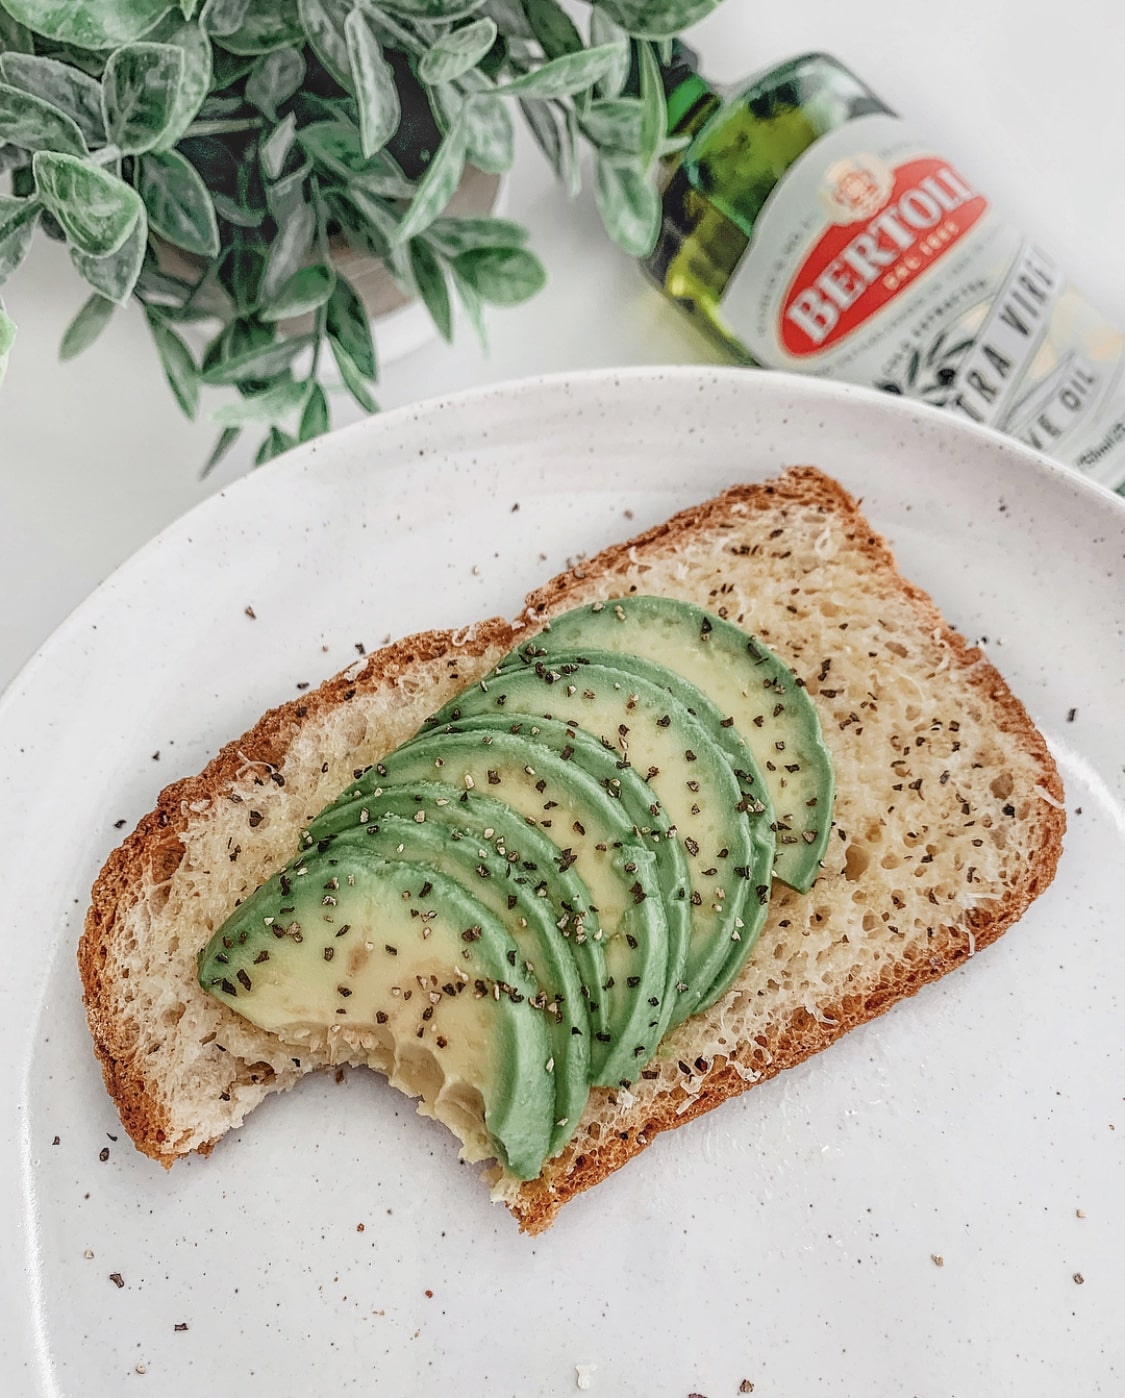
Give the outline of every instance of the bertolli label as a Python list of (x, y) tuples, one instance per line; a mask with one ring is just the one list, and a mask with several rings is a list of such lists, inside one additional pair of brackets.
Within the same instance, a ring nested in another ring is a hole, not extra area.
[(774, 188), (759, 217), (750, 246), (725, 289), (721, 310), (734, 335), (765, 366), (837, 378), (915, 397), (1002, 430), (1084, 469), (1112, 487), (1125, 483), (1125, 339), (1072, 290), (1050, 258), (1004, 223), (964, 171), (919, 145), (898, 120), (883, 113), (855, 119), (820, 139), (800, 156)]

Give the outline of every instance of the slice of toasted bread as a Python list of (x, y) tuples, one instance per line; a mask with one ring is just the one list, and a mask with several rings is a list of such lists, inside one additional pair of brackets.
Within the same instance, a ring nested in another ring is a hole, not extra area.
[[(798, 468), (766, 484), (739, 486), (563, 573), (531, 596), (515, 622), (492, 619), (460, 633), (429, 632), (389, 646), (300, 699), (269, 712), (250, 733), (224, 748), (199, 776), (175, 784), (108, 860), (96, 883), (78, 955), (90, 1027), (109, 1090), (138, 1149), (167, 1165), (189, 1151), (206, 1153), (264, 1097), (327, 1063), (323, 1055), (300, 1057), (216, 1001), (195, 982), (195, 956), (234, 906), (292, 854), (301, 829), (353, 776), (410, 735), (447, 698), (477, 679), (554, 614), (589, 601), (636, 592), (680, 597), (728, 617), (765, 640), (805, 683), (819, 711), (837, 775), (834, 835), (818, 883), (806, 896), (775, 884), (766, 926), (753, 956), (728, 996), (677, 1028), (631, 1090), (595, 1089), (571, 1144), (530, 1184), (495, 1174), (494, 1193), (531, 1233), (549, 1226), (562, 1204), (615, 1170), (655, 1137), (805, 1058), (954, 967), (1000, 935), (1053, 879), (1065, 828), (1061, 782), (1046, 744), (995, 668), (946, 624), (929, 598), (899, 575), (890, 551), (842, 488), (814, 468)], [(362, 1062), (362, 1054), (338, 1044), (335, 1061)]]

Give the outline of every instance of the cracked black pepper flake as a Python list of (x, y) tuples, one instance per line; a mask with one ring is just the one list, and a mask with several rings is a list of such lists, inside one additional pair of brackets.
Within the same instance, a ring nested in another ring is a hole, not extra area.
[(103, 1147), (99, 1153), (99, 1161), (104, 1162), (108, 1161), (110, 1154), (109, 1147)]
[(174, 1332), (186, 1332), (189, 1328), (188, 1323), (184, 1322), (174, 1324)]
[(113, 1273), (109, 1274), (109, 1280), (119, 1289), (123, 1288), (125, 1284), (123, 1277), (118, 1271)]

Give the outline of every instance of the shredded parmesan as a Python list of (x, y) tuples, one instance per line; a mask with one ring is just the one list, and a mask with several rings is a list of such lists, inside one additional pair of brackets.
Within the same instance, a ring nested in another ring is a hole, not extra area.
[(1033, 788), (1035, 794), (1050, 805), (1056, 809), (1065, 810), (1065, 805), (1051, 794), (1047, 789), (1040, 784)]

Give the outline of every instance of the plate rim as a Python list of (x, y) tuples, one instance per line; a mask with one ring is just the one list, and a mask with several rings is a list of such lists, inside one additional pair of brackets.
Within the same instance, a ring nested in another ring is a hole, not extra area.
[[(776, 384), (781, 395), (807, 396), (811, 403), (855, 403), (878, 416), (888, 416), (923, 427), (929, 423), (951, 439), (984, 445), (1027, 466), (1034, 472), (1114, 513), (1125, 527), (1125, 497), (1069, 466), (1002, 433), (954, 416), (944, 409), (861, 386), (791, 373), (750, 369), (740, 366), (675, 365), (635, 366), (564, 371), (499, 381), (411, 402), (362, 419), (299, 446), (265, 466), (268, 474), (254, 468), (181, 513), (124, 558), (53, 628), (0, 693), (0, 748), (3, 752), (6, 714), (43, 664), (108, 589), (174, 533), (270, 481), (283, 488), (287, 477), (299, 475), (339, 450), (336, 443), (393, 431), (403, 422), (423, 411), (429, 416), (452, 415), (493, 398), (502, 402), (541, 392), (590, 391), (603, 384), (668, 380), (743, 383), (749, 393), (770, 397)], [(422, 471), (436, 469), (436, 461), (429, 461)]]

